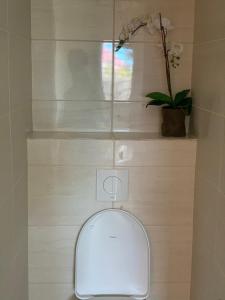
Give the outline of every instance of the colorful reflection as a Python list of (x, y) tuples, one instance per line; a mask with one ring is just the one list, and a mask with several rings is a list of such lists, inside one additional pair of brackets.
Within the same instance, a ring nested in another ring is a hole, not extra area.
[(103, 43), (102, 50), (102, 56), (101, 60), (102, 70), (102, 87), (105, 99), (111, 99), (111, 91), (112, 85), (111, 87), (112, 81), (112, 52), (113, 50), (112, 43)]
[(130, 99), (132, 84), (133, 70), (134, 60), (133, 53), (133, 49), (129, 48), (122, 48), (119, 50), (120, 51), (115, 53), (115, 83), (115, 87), (114, 91), (116, 100), (128, 100)]
[[(133, 72), (134, 59), (133, 54), (133, 49), (129, 48), (121, 48), (120, 51), (115, 53), (114, 64), (114, 86), (115, 100), (129, 100), (131, 93), (132, 82)], [(112, 66), (112, 52), (113, 50), (112, 43), (104, 43), (102, 47), (102, 83), (105, 99), (110, 99), (111, 92)]]

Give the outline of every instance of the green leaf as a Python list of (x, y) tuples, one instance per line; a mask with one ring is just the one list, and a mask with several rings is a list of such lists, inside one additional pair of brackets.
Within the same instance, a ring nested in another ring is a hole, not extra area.
[(166, 105), (164, 104), (168, 105), (168, 103), (162, 100), (152, 100), (149, 102), (148, 103), (146, 106), (147, 107), (150, 105), (155, 105), (157, 106)]
[(187, 115), (190, 115), (192, 110), (192, 98), (190, 97), (188, 97), (184, 99), (181, 101), (180, 101), (179, 105), (176, 106), (182, 108), (183, 108), (187, 110)]
[(180, 105), (180, 102), (185, 98), (186, 98), (190, 91), (190, 89), (186, 89), (188, 90), (184, 90), (182, 91), (177, 93), (174, 100), (175, 104), (176, 105)]
[(187, 97), (187, 98), (182, 99), (177, 106), (183, 106), (192, 105), (192, 98), (191, 97)]
[[(163, 93), (157, 92), (153, 92), (148, 94), (145, 96), (154, 100), (157, 100), (163, 102), (161, 105), (164, 104), (171, 104), (172, 100), (173, 99), (169, 98), (171, 97)], [(155, 103), (154, 105), (156, 105)]]

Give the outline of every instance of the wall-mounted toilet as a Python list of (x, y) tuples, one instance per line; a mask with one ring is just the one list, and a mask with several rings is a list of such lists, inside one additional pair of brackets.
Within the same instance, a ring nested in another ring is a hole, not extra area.
[(137, 218), (125, 211), (117, 209), (107, 209), (94, 214), (91, 218), (86, 221), (79, 234), (76, 246), (75, 273), (75, 294), (78, 299), (87, 299), (99, 296), (125, 296), (137, 299), (145, 299), (149, 296), (150, 276), (150, 247), (147, 234), (143, 226)]

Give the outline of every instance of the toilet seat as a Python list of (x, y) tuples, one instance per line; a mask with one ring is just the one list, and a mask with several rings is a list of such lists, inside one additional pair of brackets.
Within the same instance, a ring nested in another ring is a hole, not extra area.
[(136, 217), (125, 211), (117, 209), (106, 209), (95, 214), (86, 221), (79, 234), (76, 246), (75, 273), (75, 293), (77, 298), (82, 299), (87, 299), (98, 296), (125, 296), (137, 299), (146, 299), (149, 295), (150, 271), (150, 247), (147, 234), (142, 224)]

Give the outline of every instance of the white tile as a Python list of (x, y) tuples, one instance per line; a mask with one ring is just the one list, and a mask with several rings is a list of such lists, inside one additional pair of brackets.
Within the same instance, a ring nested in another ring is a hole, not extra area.
[(196, 140), (188, 139), (175, 139), (166, 139), (164, 140), (135, 141), (117, 141), (116, 143), (115, 158), (117, 166), (177, 166), (195, 166), (196, 150)]
[(113, 166), (113, 140), (94, 140), (90, 139), (86, 140), (68, 139), (28, 139), (28, 156), (29, 164), (65, 165), (68, 166), (80, 165), (81, 166)]
[[(169, 1), (165, 0), (155, 0), (151, 1), (145, 0), (116, 0), (116, 25), (115, 30), (116, 38), (118, 38), (120, 32), (123, 25), (128, 23), (131, 19), (137, 16), (148, 14), (153, 14), (161, 12), (163, 15), (171, 20), (175, 27), (175, 28), (171, 33), (171, 38), (177, 41), (188, 42), (192, 42), (193, 38), (194, 14), (194, 0), (180, 0), (182, 1), (173, 0)], [(135, 40), (141, 41), (145, 40), (149, 41), (155, 38), (143, 31), (136, 35)]]
[[(0, 116), (9, 112), (9, 92), (8, 71), (8, 35), (6, 32), (0, 31), (0, 63), (1, 67), (0, 74), (0, 92), (1, 90), (0, 105), (1, 109)], [(1, 8), (1, 3), (0, 6)]]
[(110, 131), (111, 125), (111, 106), (110, 102), (102, 101), (58, 101), (33, 101), (33, 126), (34, 130), (41, 131), (60, 131), (93, 132), (99, 131), (106, 132)]
[(83, 1), (75, 0), (66, 0), (62, 1), (58, 0), (49, 1), (43, 0), (32, 0), (32, 37), (40, 39), (56, 39), (91, 40), (112, 40), (113, 28), (113, 0), (87, 0)]
[[(158, 44), (146, 43), (131, 43), (126, 45), (126, 47), (121, 48), (115, 55), (115, 71), (114, 69), (115, 79), (114, 94), (115, 100), (122, 101), (148, 101), (149, 99), (145, 97), (146, 94), (157, 91), (168, 93), (166, 81), (166, 77), (164, 59), (160, 48)], [(185, 44), (183, 53), (182, 53), (179, 67), (175, 69), (171, 67), (171, 77), (173, 92), (174, 94), (183, 89), (191, 88), (192, 56), (192, 45)]]
[(146, 102), (123, 102), (125, 103), (114, 102), (113, 119), (113, 130), (116, 132), (151, 132), (155, 133), (160, 132), (161, 122), (161, 109), (157, 107), (153, 107), (150, 109), (146, 107)]
[(112, 64), (112, 44), (110, 43), (69, 41), (65, 42), (61, 41), (33, 41), (32, 53), (33, 71), (33, 99), (41, 100), (93, 100), (97, 101), (102, 100), (111, 100)]
[(95, 212), (105, 208), (110, 208), (112, 203), (96, 202), (96, 167), (82, 167), (54, 166), (31, 166), (29, 169), (29, 224), (32, 225), (80, 225)]

